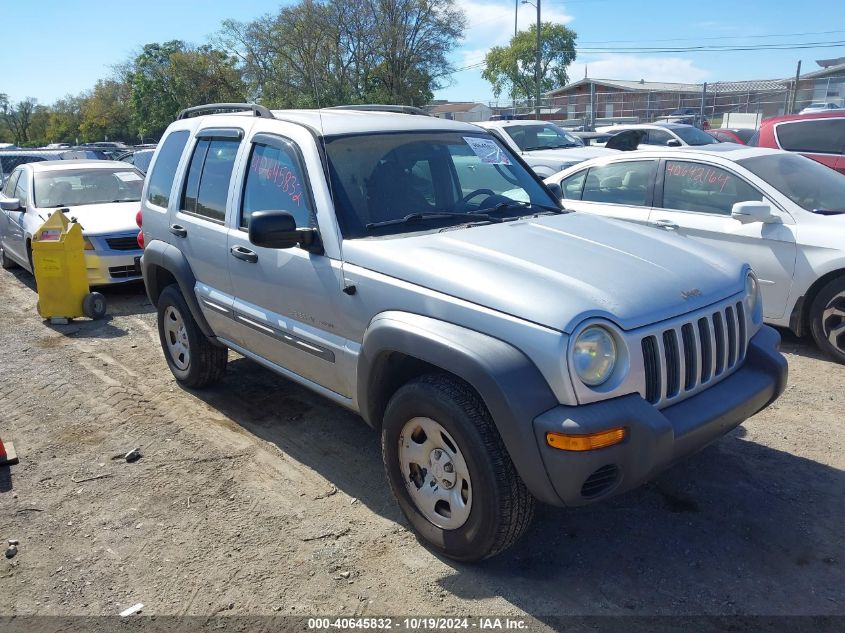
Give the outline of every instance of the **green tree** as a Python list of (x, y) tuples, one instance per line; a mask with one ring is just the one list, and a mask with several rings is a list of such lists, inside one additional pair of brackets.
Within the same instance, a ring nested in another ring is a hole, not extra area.
[(454, 0), (299, 0), (296, 4), (284, 7), (275, 15), (267, 15), (247, 23), (225, 21), (217, 39), (218, 45), (235, 55), (251, 96), (273, 107), (308, 107), (369, 102), (378, 102), (421, 105), (429, 101), (433, 91), (444, 85), (452, 69), (448, 57), (463, 36), (466, 18)]
[[(498, 98), (504, 92), (511, 94), (516, 98), (529, 98), (535, 94), (535, 70), (537, 43), (537, 30), (536, 25), (525, 31), (521, 31), (511, 39), (509, 45), (490, 48), (485, 58), (485, 67), (481, 76), (492, 85), (494, 96)], [(546, 92), (565, 86), (568, 82), (567, 68), (576, 58), (575, 44), (577, 36), (574, 31), (560, 24), (546, 22), (541, 25), (540, 33), (541, 37), (541, 91)]]
[(132, 120), (138, 132), (146, 136), (160, 134), (175, 118), (179, 111), (185, 108), (211, 102), (241, 101), (245, 99), (245, 86), (235, 65), (235, 59), (225, 52), (207, 45), (194, 48), (178, 39), (170, 42), (147, 44), (136, 58), (121, 70), (131, 90)]
[(7, 95), (3, 94), (0, 97), (0, 117), (13, 138), (16, 145), (23, 146), (30, 142), (30, 130), (32, 123), (32, 118), (37, 106), (37, 100), (31, 98), (27, 98), (17, 103), (9, 101)]
[(46, 133), (47, 141), (51, 143), (74, 143), (80, 137), (81, 111), (80, 105), (82, 98), (78, 96), (69, 95), (56, 101), (49, 110), (49, 115)]
[(80, 99), (79, 108), (80, 117), (79, 128), (80, 138), (84, 141), (120, 140), (127, 141), (133, 140), (135, 136), (130, 103), (131, 94), (130, 87), (125, 83), (113, 79), (99, 81), (91, 92)]

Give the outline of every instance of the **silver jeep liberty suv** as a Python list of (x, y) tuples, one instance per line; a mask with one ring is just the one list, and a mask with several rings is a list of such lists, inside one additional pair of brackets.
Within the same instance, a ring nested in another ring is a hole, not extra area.
[(788, 371), (775, 330), (763, 325), (757, 281), (748, 267), (716, 251), (648, 229), (561, 209), (556, 197), (510, 149), (480, 127), (387, 108), (270, 111), (254, 104), (213, 104), (183, 111), (159, 142), (142, 195), (142, 221), (146, 247), (141, 264), (148, 294), (156, 308), (163, 353), (174, 376), (185, 388), (203, 388), (223, 379), (230, 349), (360, 414), (380, 434), (386, 475), (401, 508), (423, 543), (448, 556), (468, 562), (495, 555), (514, 543), (530, 525), (536, 500), (563, 507), (592, 503), (644, 483), (673, 462), (704, 447), (774, 401), (784, 388)]

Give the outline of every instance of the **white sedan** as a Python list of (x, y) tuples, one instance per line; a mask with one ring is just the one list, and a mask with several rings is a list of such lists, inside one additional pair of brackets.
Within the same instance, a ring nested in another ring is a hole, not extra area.
[(144, 176), (131, 165), (121, 162), (98, 160), (64, 160), (29, 163), (18, 167), (11, 173), (0, 195), (0, 266), (9, 268), (19, 265), (32, 272), (31, 240), (38, 227), (57, 209), (62, 209), (66, 215), (80, 223), (85, 240), (85, 261), (90, 285), (106, 285), (142, 279), (138, 262), (142, 252), (137, 240), (139, 230), (136, 220)]
[(845, 363), (845, 176), (801, 155), (776, 150), (721, 144), (706, 148), (650, 149), (589, 161), (549, 177), (544, 182), (561, 186), (564, 206), (575, 211), (591, 213), (655, 227), (726, 250), (749, 262), (759, 277), (764, 304), (764, 317), (768, 323), (790, 329), (800, 335), (811, 332), (820, 348), (840, 362)]
[(651, 147), (679, 147), (712, 145), (720, 142), (700, 129), (691, 125), (671, 122), (669, 123), (637, 124), (620, 125), (597, 128), (596, 131), (615, 135), (621, 132), (632, 130), (641, 132), (643, 136), (639, 141), (639, 147), (646, 148)]

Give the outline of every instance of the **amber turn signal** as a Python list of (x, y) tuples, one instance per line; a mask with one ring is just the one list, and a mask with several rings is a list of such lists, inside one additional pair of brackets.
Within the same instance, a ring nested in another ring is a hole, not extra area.
[(626, 428), (616, 428), (591, 434), (568, 434), (549, 432), (546, 435), (546, 440), (549, 446), (557, 449), (571, 451), (589, 451), (614, 445), (623, 441), (626, 436)]

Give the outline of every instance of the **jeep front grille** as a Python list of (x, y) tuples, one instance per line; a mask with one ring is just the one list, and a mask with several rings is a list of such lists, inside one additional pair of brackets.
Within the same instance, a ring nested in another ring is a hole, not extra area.
[(655, 405), (661, 406), (683, 399), (704, 386), (719, 381), (741, 365), (745, 357), (747, 346), (747, 331), (743, 301), (725, 303), (716, 310), (708, 310), (703, 316), (697, 313), (688, 320), (647, 334), (641, 340), (645, 378), (645, 399)]

